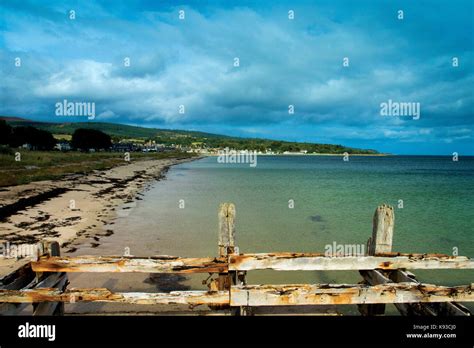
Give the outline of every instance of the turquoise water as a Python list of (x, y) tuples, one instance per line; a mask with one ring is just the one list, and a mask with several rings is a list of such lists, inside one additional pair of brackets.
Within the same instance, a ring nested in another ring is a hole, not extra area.
[[(401, 252), (440, 253), (453, 254), (453, 248), (459, 249), (459, 255), (474, 257), (474, 158), (462, 158), (454, 163), (450, 157), (352, 157), (345, 163), (340, 156), (260, 156), (254, 169), (247, 164), (219, 164), (214, 156), (172, 167), (164, 180), (154, 184), (127, 216), (118, 218), (114, 227), (116, 235), (127, 236), (132, 252), (134, 248), (149, 254), (164, 254), (184, 256), (212, 256), (217, 254), (217, 213), (220, 202), (232, 202), (237, 205), (236, 242), (242, 252), (274, 252), (279, 251), (324, 252), (326, 244), (365, 244), (372, 232), (372, 219), (375, 208), (383, 202), (395, 206), (395, 226), (393, 250)], [(249, 273), (249, 283), (357, 282), (361, 279), (357, 272), (290, 272), (258, 271)], [(446, 285), (474, 283), (474, 271), (414, 271), (421, 280)], [(189, 279), (191, 287), (199, 287), (199, 282)], [(294, 200), (294, 209), (289, 208), (289, 199)], [(399, 200), (403, 200), (403, 208), (398, 208)], [(184, 208), (180, 208), (180, 200), (184, 200)]]

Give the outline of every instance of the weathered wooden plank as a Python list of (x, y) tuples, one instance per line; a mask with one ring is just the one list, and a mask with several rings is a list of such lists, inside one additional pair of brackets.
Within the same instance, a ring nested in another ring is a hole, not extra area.
[[(4, 316), (9, 315), (17, 315), (29, 304), (19, 303), (0, 303), (0, 315)], [(30, 283), (26, 285), (23, 289), (28, 289), (34, 287), (34, 286), (37, 282), (34, 276)]]
[[(409, 304), (400, 304), (396, 306), (402, 315), (424, 315), (447, 316), (470, 316), (471, 314), (469, 310), (461, 304), (457, 303), (444, 302), (442, 303), (433, 303), (427, 304), (423, 303)], [(420, 284), (420, 283), (412, 273), (402, 270), (395, 271), (391, 271), (389, 275), (390, 279), (396, 282), (410, 282)]]
[(305, 270), (309, 271), (320, 270), (371, 270), (376, 269), (389, 270), (393, 270), (401, 268), (408, 269), (474, 269), (474, 260), (461, 256), (439, 256), (421, 255), (395, 256), (342, 256), (326, 257), (321, 254), (299, 253), (260, 253), (256, 254), (229, 255), (229, 271), (240, 270), (255, 270), (264, 269), (283, 270), (287, 271), (294, 270)]
[(366, 282), (370, 285), (376, 285), (381, 284), (392, 283), (392, 281), (384, 275), (381, 271), (377, 270), (372, 270), (374, 271), (360, 271), (360, 273)]
[[(225, 309), (217, 311), (211, 310), (203, 306), (199, 306), (195, 307), (189, 306), (189, 308), (175, 308), (178, 306), (169, 306), (169, 308), (162, 308), (167, 306), (162, 306), (159, 311), (159, 316), (228, 316), (232, 316), (233, 314), (229, 306)], [(128, 310), (125, 308), (113, 310), (108, 310), (105, 312), (96, 312), (92, 310), (87, 312), (82, 310), (77, 312), (68, 311), (67, 316), (96, 316), (100, 314), (101, 317), (108, 316), (143, 316), (148, 315), (157, 316), (157, 310), (150, 306), (148, 310), (143, 309), (137, 310)]]
[(35, 277), (35, 273), (32, 271), (30, 263), (27, 263), (9, 274), (0, 279), (0, 289), (19, 289), (24, 287), (30, 283)]
[(107, 289), (103, 288), (92, 288), (78, 289), (72, 288), (65, 291), (61, 291), (53, 288), (40, 288), (42, 289), (19, 290), (0, 290), (0, 302), (15, 303), (54, 302), (60, 301), (63, 302), (109, 302), (135, 304), (185, 304), (193, 306), (202, 305), (222, 305), (229, 304), (229, 291), (223, 291), (210, 292), (204, 291), (173, 291), (169, 293), (162, 293), (118, 292), (114, 293)]
[(219, 223), (218, 246), (219, 250), (219, 255), (224, 256), (229, 253), (233, 253), (233, 250), (235, 246), (235, 221), (236, 211), (234, 203), (222, 203), (219, 208), (218, 217)]
[(38, 288), (51, 288), (55, 287), (66, 274), (67, 273), (51, 273), (38, 283), (34, 284), (35, 285), (31, 287)]
[(385, 256), (343, 256), (327, 257), (322, 254), (300, 253), (261, 253), (255, 254), (229, 255), (229, 268), (224, 258), (185, 258), (164, 256), (145, 258), (110, 256), (47, 257), (42, 257), (36, 262), (31, 263), (33, 271), (40, 272), (135, 272), (158, 273), (215, 273), (242, 270), (270, 269), (281, 270), (370, 270), (374, 269), (393, 270), (401, 268), (410, 269), (474, 269), (474, 260), (461, 256), (410, 254), (406, 256), (395, 256), (401, 254), (396, 254)]
[[(27, 263), (9, 274), (0, 279), (0, 289), (18, 290), (24, 288), (29, 288), (33, 287), (36, 283), (35, 274), (31, 269), (31, 265)], [(0, 315), (16, 315), (24, 309), (28, 305), (26, 304), (4, 303), (0, 303)]]
[[(34, 310), (33, 315), (37, 316), (54, 315), (64, 315), (64, 304), (61, 302), (42, 302), (36, 305)], [(54, 275), (59, 274), (57, 281), (51, 286), (60, 291), (64, 291), (66, 289), (68, 282), (68, 278), (66, 273), (54, 273)], [(43, 288), (38, 286), (37, 288)]]
[[(373, 225), (372, 236), (367, 243), (369, 256), (375, 256), (379, 253), (392, 251), (392, 245), (395, 217), (393, 207), (383, 204), (375, 210), (373, 218)], [(359, 312), (364, 316), (384, 315), (385, 311), (385, 304), (363, 304), (358, 306)], [(370, 285), (384, 284), (388, 281), (382, 273), (376, 270), (370, 271), (364, 271), (360, 271), (361, 274)]]
[[(44, 288), (56, 287), (59, 289), (65, 289), (67, 281), (67, 277), (66, 273), (52, 273), (38, 283), (32, 272), (30, 283), (22, 287), (12, 288), (11, 286), (2, 288), (2, 289), (17, 290), (22, 290), (45, 287)], [(29, 303), (0, 303), (0, 315), (16, 315), (26, 307)], [(40, 303), (42, 304), (38, 304), (34, 310), (35, 315), (51, 315), (58, 308), (57, 303), (47, 303), (49, 306), (45, 306), (46, 303)], [(54, 306), (53, 310), (46, 310), (46, 307), (49, 308), (52, 306)]]
[(225, 259), (213, 258), (184, 258), (169, 256), (159, 256), (147, 258), (126, 257), (114, 256), (78, 256), (76, 257), (42, 257), (36, 262), (32, 262), (32, 269), (37, 272), (134, 272), (157, 273), (208, 273), (227, 272), (227, 263)]
[(371, 239), (369, 243), (370, 248), (368, 249), (369, 255), (376, 255), (379, 253), (387, 252), (391, 252), (395, 219), (393, 207), (383, 204), (377, 208), (374, 214), (373, 221), (373, 231)]
[[(53, 273), (37, 272), (36, 277), (39, 283), (34, 287), (37, 288), (56, 287), (59, 291), (65, 290), (68, 283), (67, 278), (67, 274), (58, 272)], [(42, 302), (42, 303), (33, 303), (33, 315), (64, 315), (64, 303), (60, 302)], [(38, 250), (38, 257), (35, 261), (42, 257), (60, 257), (60, 247), (57, 241), (44, 240), (40, 244)]]
[[(235, 205), (232, 203), (223, 203), (219, 205), (218, 216), (219, 229), (218, 232), (218, 252), (220, 257), (226, 260), (228, 255), (234, 253), (235, 245), (235, 214), (236, 216)], [(229, 291), (231, 286), (235, 280), (235, 271), (231, 274), (227, 272), (219, 272), (217, 279), (213, 280), (210, 288), (215, 287), (220, 291)], [(212, 306), (211, 308), (215, 310), (227, 309), (228, 305), (227, 303), (225, 306), (219, 305)]]
[[(409, 315), (416, 315), (433, 316), (437, 314), (429, 309), (430, 304), (418, 303), (395, 303), (394, 305), (401, 314), (406, 316)], [(391, 279), (387, 278), (382, 272), (377, 270), (371, 271), (360, 271), (360, 273), (368, 284), (373, 285), (393, 283)], [(360, 305), (360, 309), (366, 310), (363, 306), (372, 306), (370, 305)]]
[[(390, 279), (388, 279), (381, 271), (375, 270), (370, 271), (358, 271), (364, 279), (364, 284), (375, 285), (381, 284), (390, 283)], [(366, 316), (383, 315), (385, 312), (385, 304), (361, 304), (357, 305), (361, 315)], [(399, 306), (396, 303), (395, 306)]]
[(231, 289), (231, 306), (269, 306), (292, 305), (325, 305), (395, 303), (434, 302), (474, 302), (474, 284), (454, 287), (446, 287), (427, 284), (399, 283), (393, 283), (373, 286), (342, 284), (325, 284), (311, 285), (307, 284), (287, 285), (249, 285), (242, 287), (234, 285)]

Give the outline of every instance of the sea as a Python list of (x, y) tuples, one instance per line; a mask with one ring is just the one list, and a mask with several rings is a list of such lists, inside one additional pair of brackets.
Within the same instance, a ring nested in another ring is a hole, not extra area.
[[(406, 253), (438, 253), (474, 257), (474, 157), (459, 157), (457, 161), (448, 156), (350, 156), (346, 162), (343, 156), (290, 155), (286, 156), (258, 156), (256, 166), (245, 163), (219, 163), (218, 157), (207, 157), (171, 167), (165, 179), (151, 184), (138, 201), (121, 208), (113, 226), (114, 235), (108, 238), (110, 254), (119, 253), (127, 247), (132, 255), (171, 255), (187, 257), (218, 256), (218, 209), (221, 202), (233, 202), (236, 207), (236, 243), (241, 253), (278, 252), (326, 252), (330, 245), (349, 245), (364, 248), (372, 232), (372, 220), (376, 207), (385, 203), (394, 207), (395, 223), (392, 251)], [(264, 271), (248, 271), (247, 280), (248, 284), (331, 283), (357, 283), (362, 279), (357, 271)], [(474, 270), (414, 270), (418, 280), (428, 283), (451, 286), (474, 283)], [(187, 289), (203, 289), (203, 274), (180, 278)]]

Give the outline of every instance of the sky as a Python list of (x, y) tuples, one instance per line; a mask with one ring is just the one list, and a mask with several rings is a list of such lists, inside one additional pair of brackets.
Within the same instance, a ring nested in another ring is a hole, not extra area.
[[(473, 0), (456, 0), (302, 1), (80, 1), (18, 1), (2, 0), (0, 4), (0, 115), (15, 116), (42, 121), (63, 122), (76, 121), (121, 123), (149, 127), (194, 130), (236, 136), (337, 144), (398, 154), (474, 155), (474, 69)], [(94, 103), (95, 117), (57, 115), (56, 103), (64, 101)], [(394, 107), (401, 104), (414, 106), (407, 115), (397, 115)], [(389, 114), (381, 112), (383, 103), (391, 104)], [(418, 104), (419, 115), (413, 114)]]

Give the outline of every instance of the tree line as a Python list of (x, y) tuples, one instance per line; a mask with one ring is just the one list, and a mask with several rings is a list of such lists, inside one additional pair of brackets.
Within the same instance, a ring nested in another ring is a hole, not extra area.
[[(57, 142), (52, 133), (45, 130), (41, 130), (31, 126), (20, 126), (12, 127), (4, 120), (0, 120), (0, 145), (6, 145), (10, 147), (15, 148), (28, 144), (33, 150), (53, 150)], [(78, 129), (74, 131), (70, 144), (73, 149), (87, 151), (90, 149), (99, 150), (103, 149), (108, 150), (112, 145), (110, 136), (103, 132), (93, 129)]]

